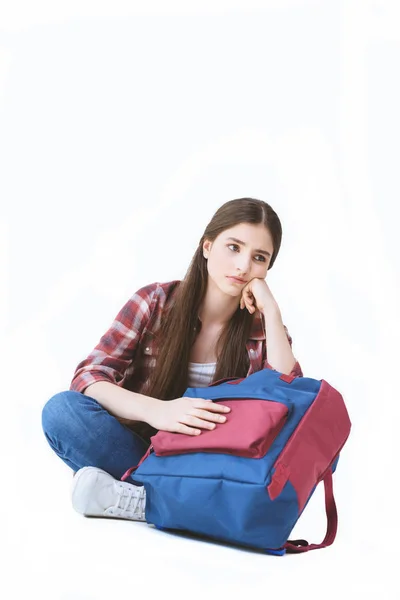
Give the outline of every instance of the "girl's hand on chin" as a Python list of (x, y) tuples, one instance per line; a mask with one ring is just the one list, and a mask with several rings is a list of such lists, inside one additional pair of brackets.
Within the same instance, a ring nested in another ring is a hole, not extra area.
[(240, 301), (240, 309), (246, 307), (251, 314), (257, 309), (261, 312), (269, 311), (273, 309), (279, 309), (278, 305), (265, 279), (254, 278), (248, 282), (242, 290), (242, 295)]

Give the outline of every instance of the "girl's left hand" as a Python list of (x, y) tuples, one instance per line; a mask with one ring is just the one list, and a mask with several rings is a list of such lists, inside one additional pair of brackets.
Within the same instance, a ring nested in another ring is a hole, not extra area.
[(249, 281), (243, 289), (240, 301), (240, 307), (242, 310), (245, 306), (250, 313), (255, 313), (256, 308), (261, 312), (267, 311), (278, 308), (278, 304), (272, 294), (268, 285), (264, 279), (254, 278)]

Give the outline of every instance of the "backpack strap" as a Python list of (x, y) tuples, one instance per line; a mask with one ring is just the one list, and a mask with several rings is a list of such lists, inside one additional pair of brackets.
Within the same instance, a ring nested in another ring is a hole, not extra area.
[(319, 544), (310, 544), (305, 540), (301, 539), (295, 540), (288, 540), (282, 548), (285, 548), (287, 553), (298, 553), (330, 546), (334, 541), (336, 536), (338, 520), (336, 506), (333, 493), (332, 470), (329, 469), (324, 478), (325, 500), (325, 504), (327, 519), (327, 531), (323, 542)]

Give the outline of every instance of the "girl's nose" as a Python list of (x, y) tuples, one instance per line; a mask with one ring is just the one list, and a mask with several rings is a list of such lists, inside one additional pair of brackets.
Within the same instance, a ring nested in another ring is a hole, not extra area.
[(241, 274), (241, 276), (245, 278), (246, 276), (249, 272), (251, 267), (251, 263), (250, 260), (252, 259), (243, 259), (239, 261), (238, 261), (236, 265), (236, 267)]

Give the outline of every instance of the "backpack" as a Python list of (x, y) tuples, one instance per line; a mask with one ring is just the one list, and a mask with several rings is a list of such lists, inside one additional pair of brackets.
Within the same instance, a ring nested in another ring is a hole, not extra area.
[[(337, 530), (337, 512), (333, 492), (332, 476), (336, 469), (341, 451), (350, 433), (351, 423), (342, 395), (326, 381), (286, 375), (272, 369), (263, 369), (245, 378), (226, 378), (200, 388), (187, 388), (184, 396), (210, 399), (230, 407), (225, 423), (219, 424), (212, 430), (202, 430), (200, 435), (194, 436), (161, 430), (150, 438), (151, 444), (137, 466), (128, 469), (120, 479), (125, 480), (133, 473), (134, 483), (146, 486), (146, 521), (161, 530), (183, 532), (240, 546), (261, 550), (268, 554), (280, 555), (303, 552), (328, 546), (334, 542)], [(324, 482), (326, 511), (328, 523), (325, 539), (319, 544), (309, 544), (305, 539), (287, 540), (320, 481)]]

